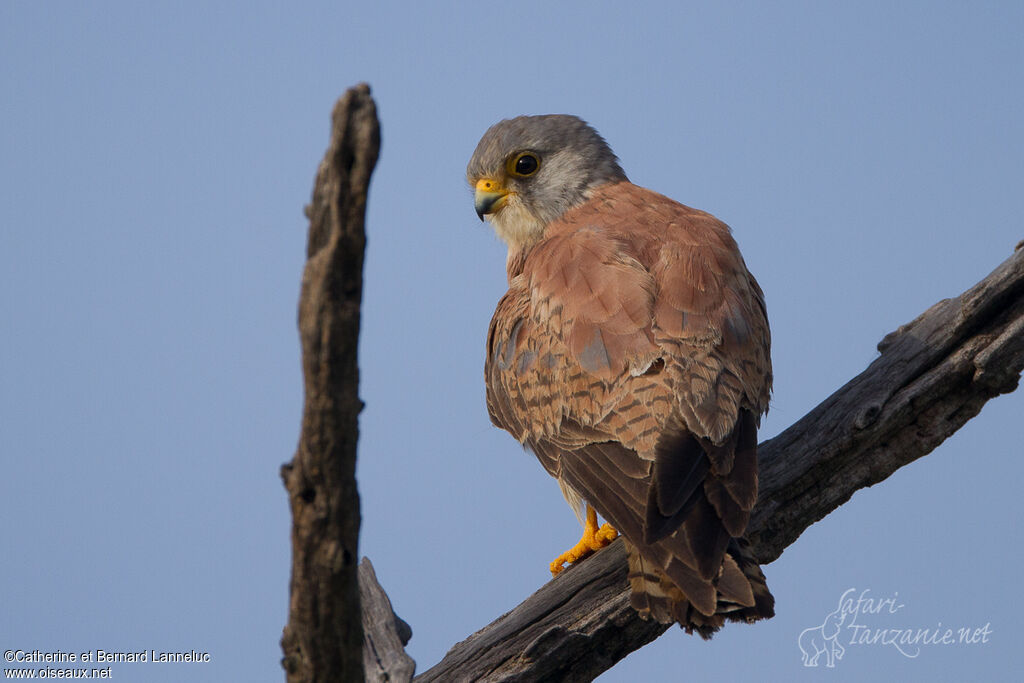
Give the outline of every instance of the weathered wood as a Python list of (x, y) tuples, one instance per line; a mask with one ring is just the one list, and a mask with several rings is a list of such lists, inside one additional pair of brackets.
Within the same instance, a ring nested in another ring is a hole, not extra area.
[(363, 632), (364, 632), (363, 655), (365, 680), (374, 683), (406, 683), (411, 680), (415, 669), (415, 661), (405, 653), (404, 648), (412, 636), (411, 627), (394, 613), (390, 600), (377, 580), (370, 558), (363, 557), (358, 570)]
[[(988, 399), (1016, 389), (1024, 361), (1024, 243), (985, 279), (956, 299), (943, 300), (878, 344), (881, 354), (867, 369), (778, 436), (759, 445), (760, 496), (747, 532), (754, 550), (764, 564), (773, 561), (808, 527), (848, 500), (855, 491), (883, 480), (900, 467), (930, 452), (978, 412)], [(480, 681), (591, 680), (624, 656), (657, 638), (667, 627), (642, 621), (629, 607), (625, 551), (620, 540), (552, 580), (516, 608), (452, 648), (440, 663), (417, 677), (416, 681)]]
[(362, 631), (357, 573), (359, 519), (359, 499), (354, 475), (359, 412), (357, 351), (365, 242), (364, 221), (368, 184), (379, 153), (380, 137), (375, 105), (365, 84), (350, 89), (335, 105), (330, 145), (318, 171), (312, 201), (306, 212), (310, 221), (306, 264), (303, 274), (298, 323), (301, 338), (305, 399), (299, 447), (291, 463), (280, 470), (288, 493), (293, 520), (289, 617), (281, 641), (288, 682), (363, 681)]
[(571, 566), (514, 609), (452, 648), (440, 663), (417, 677), (414, 681), (481, 681), (526, 682), (542, 680), (563, 681), (589, 681), (631, 652), (661, 635), (668, 627), (655, 622), (642, 620), (630, 605), (627, 587), (627, 555), (620, 539), (578, 565)]
[(860, 374), (785, 431), (758, 447), (762, 492), (751, 520), (749, 538), (762, 562), (774, 561), (805, 529), (848, 500), (856, 490), (881, 482), (901, 467), (930, 452), (975, 415), (990, 398), (1016, 389), (1024, 362), (1024, 250), (1018, 247), (1014, 254), (983, 280), (959, 297), (938, 302), (919, 317), (886, 336), (878, 346), (881, 355)]

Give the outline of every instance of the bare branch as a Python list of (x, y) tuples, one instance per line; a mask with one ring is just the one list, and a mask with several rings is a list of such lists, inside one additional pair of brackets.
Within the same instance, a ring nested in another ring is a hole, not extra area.
[[(783, 433), (759, 446), (761, 493), (747, 532), (756, 554), (764, 564), (773, 561), (810, 526), (850, 498), (859, 489), (880, 482), (901, 467), (930, 452), (980, 411), (986, 400), (1015, 390), (1024, 364), (1024, 242), (1007, 261), (960, 297), (941, 301), (913, 321), (887, 336), (879, 345), (880, 355), (869, 367)], [(415, 679), (420, 682), (466, 680), (482, 681), (591, 680), (623, 657), (658, 637), (667, 627), (641, 620), (629, 606), (626, 556), (620, 540), (557, 577), (509, 613), (452, 648), (441, 662)]]
[(375, 105), (365, 84), (349, 89), (334, 107), (331, 142), (318, 172), (311, 205), (306, 209), (310, 224), (299, 308), (299, 320), (305, 388), (305, 401), (300, 440), (294, 459), (281, 470), (289, 498), (293, 519), (289, 620), (282, 635), (283, 663), (289, 682), (363, 681), (363, 642), (357, 573), (359, 519), (359, 499), (354, 475), (359, 412), (357, 351), (365, 242), (364, 221), (368, 184), (379, 153), (380, 136)]
[(415, 662), (403, 649), (412, 636), (411, 627), (394, 613), (390, 600), (379, 583), (369, 558), (364, 557), (359, 565), (359, 584), (364, 637), (363, 656), (365, 680), (372, 683), (402, 682), (411, 680), (415, 667)]

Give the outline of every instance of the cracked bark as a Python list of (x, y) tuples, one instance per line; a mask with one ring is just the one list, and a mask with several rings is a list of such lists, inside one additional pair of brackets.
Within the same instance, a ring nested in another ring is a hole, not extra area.
[(333, 108), (331, 142), (318, 171), (311, 204), (306, 208), (309, 225), (306, 267), (303, 272), (298, 321), (301, 341), (305, 399), (300, 438), (295, 458), (281, 469), (293, 517), (289, 618), (281, 640), (284, 667), (288, 682), (363, 681), (363, 641), (357, 573), (359, 518), (359, 501), (355, 478), (355, 467), (359, 412), (357, 351), (365, 242), (364, 219), (369, 180), (379, 153), (380, 136), (375, 105), (365, 84), (349, 89)]
[(410, 681), (415, 669), (415, 661), (405, 653), (404, 648), (412, 636), (411, 627), (394, 613), (389, 598), (377, 581), (373, 567), (369, 559), (364, 557), (359, 565), (359, 582), (364, 639), (363, 644), (363, 656), (365, 680), (380, 683), (392, 681)]

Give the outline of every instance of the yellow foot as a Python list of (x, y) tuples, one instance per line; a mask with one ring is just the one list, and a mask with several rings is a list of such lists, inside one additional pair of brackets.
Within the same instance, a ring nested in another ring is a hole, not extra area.
[(612, 542), (618, 535), (618, 531), (606, 523), (598, 528), (596, 511), (587, 505), (587, 516), (583, 534), (580, 540), (575, 546), (564, 553), (551, 562), (550, 569), (553, 576), (559, 574), (564, 568), (565, 563), (573, 564), (579, 561)]

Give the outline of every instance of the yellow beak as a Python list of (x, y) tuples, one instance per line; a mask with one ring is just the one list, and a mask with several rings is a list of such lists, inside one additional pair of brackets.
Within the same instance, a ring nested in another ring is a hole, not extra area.
[(499, 210), (504, 204), (509, 193), (502, 183), (493, 179), (484, 177), (478, 180), (475, 186), (475, 211), (482, 222), (484, 215), (493, 213)]

